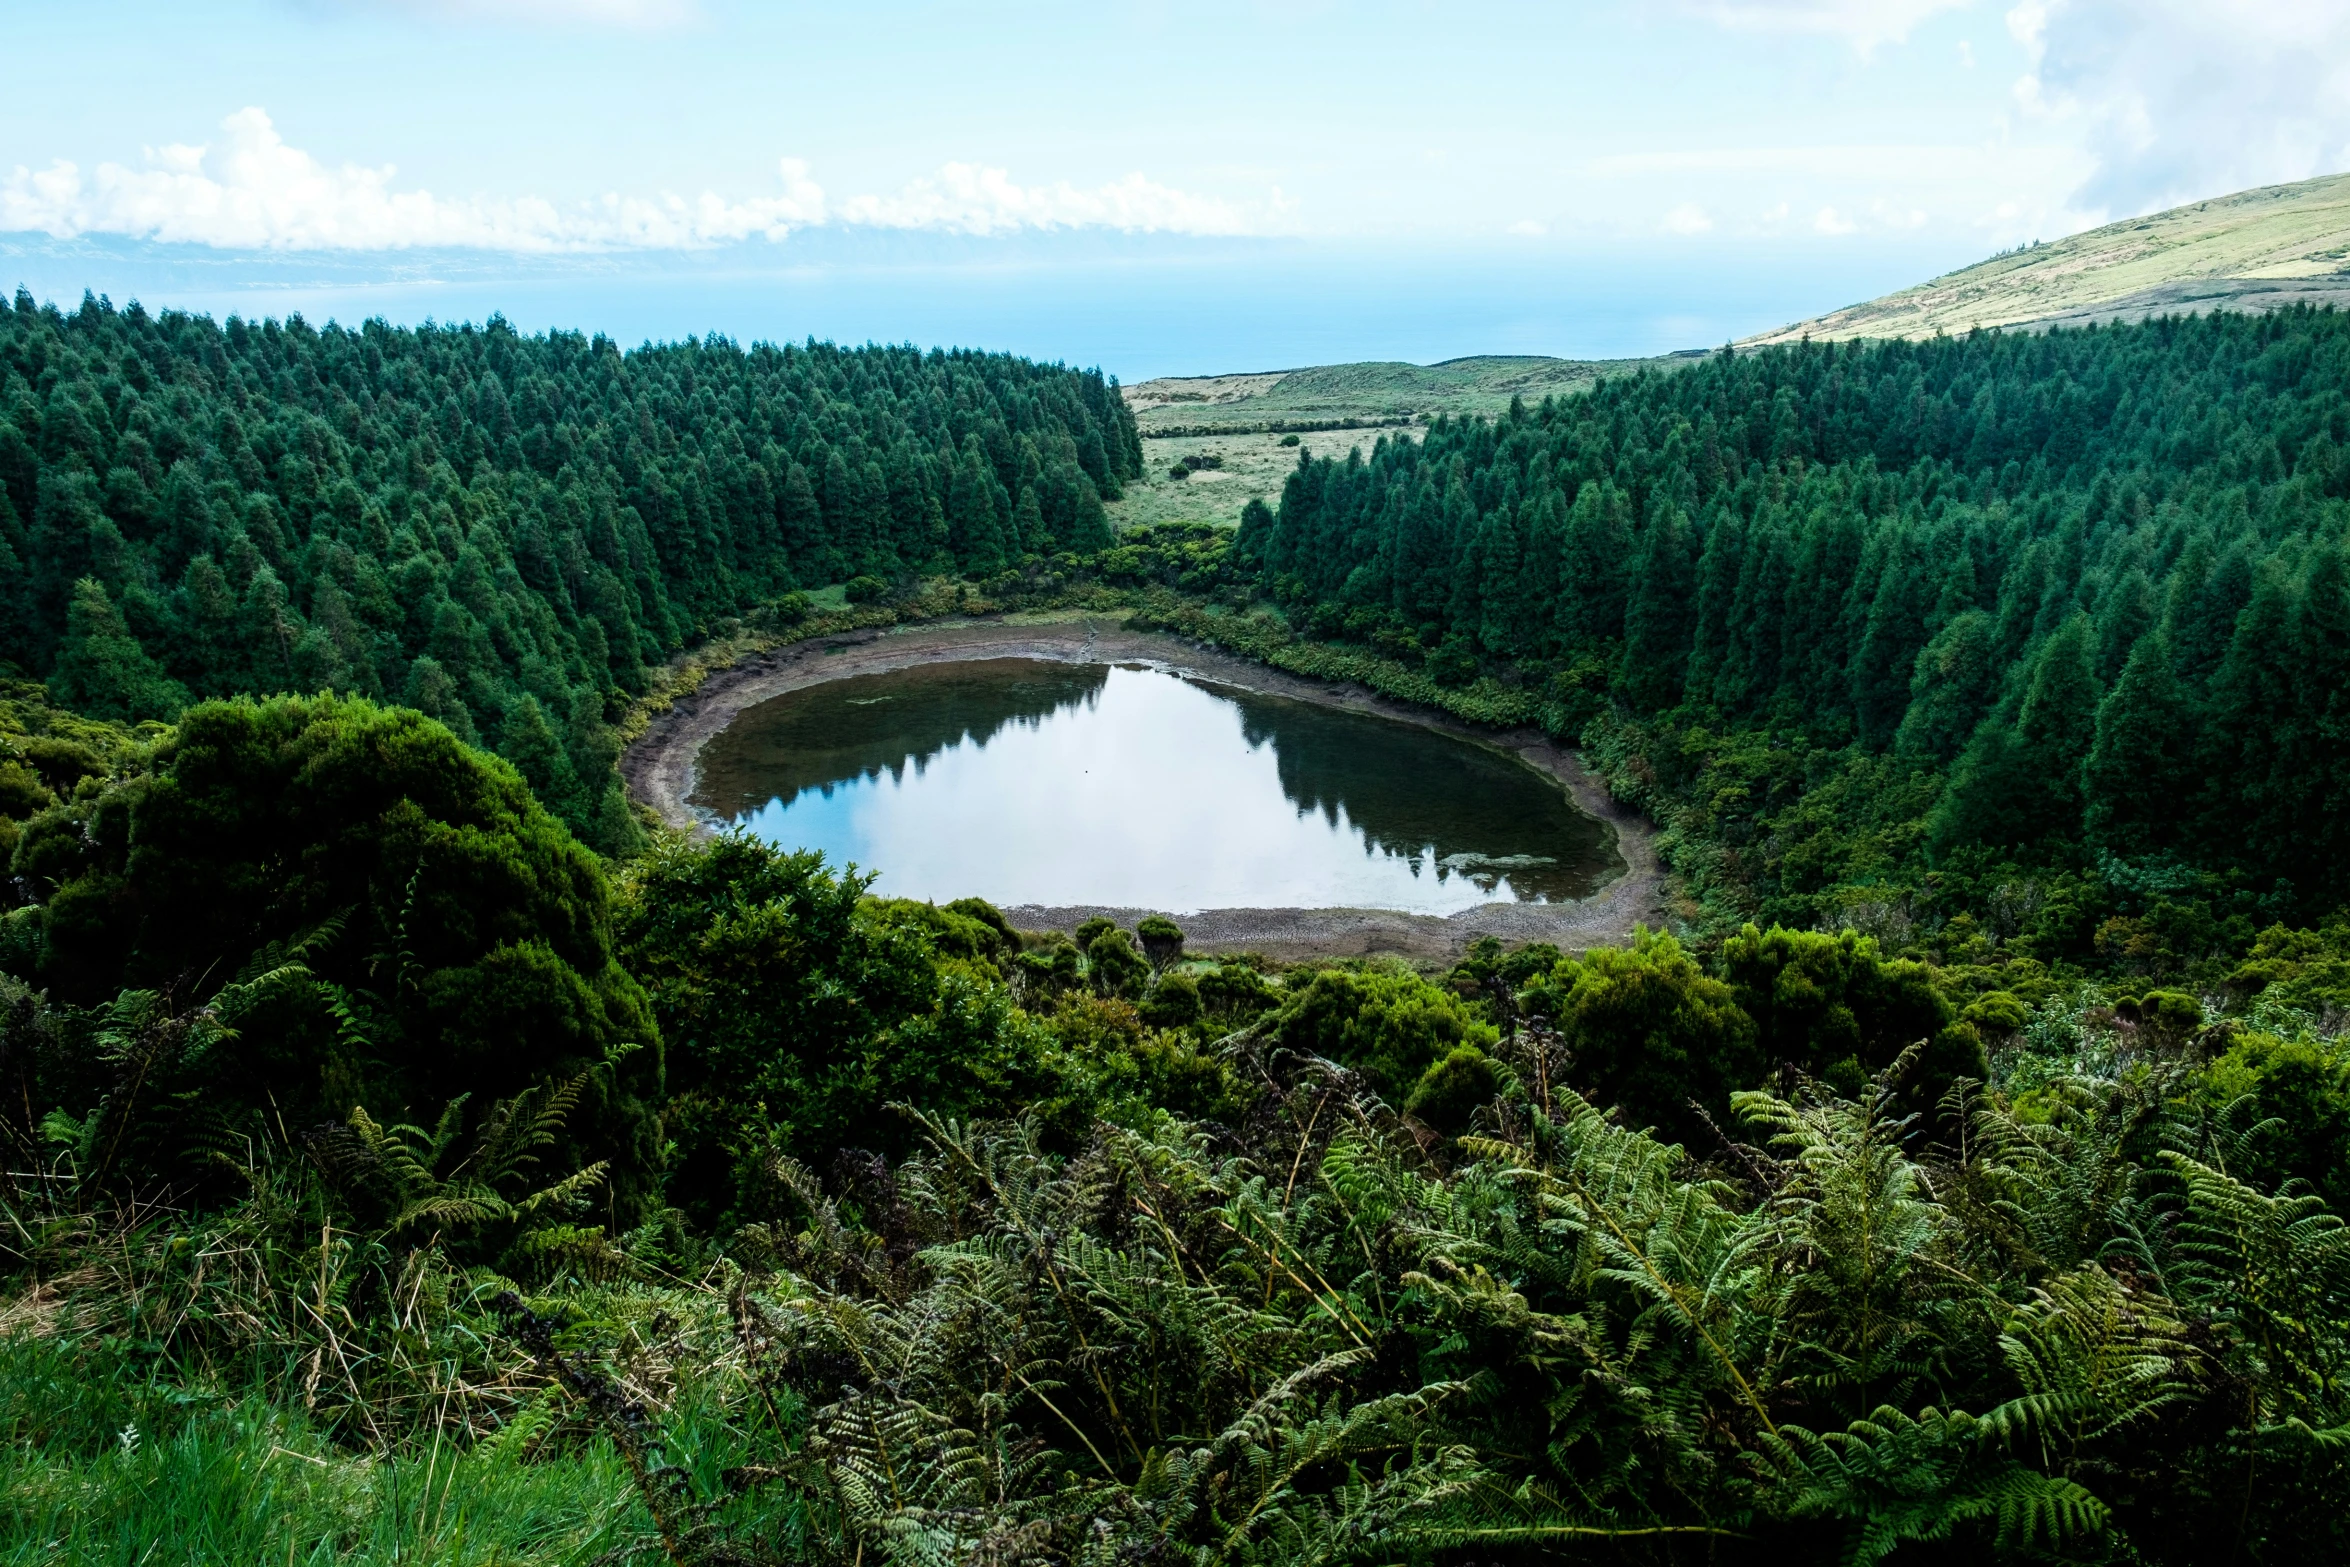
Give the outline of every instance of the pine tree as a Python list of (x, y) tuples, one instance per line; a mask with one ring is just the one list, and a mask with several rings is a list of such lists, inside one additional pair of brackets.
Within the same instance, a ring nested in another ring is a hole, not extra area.
[(1980, 610), (1969, 610), (1953, 618), (1917, 656), (1910, 688), (1910, 700), (1896, 739), (1896, 751), (1905, 756), (1949, 762), (1960, 754), (1995, 695), (2000, 670), (1996, 661), (1996, 627), (1991, 617)]
[(969, 438), (954, 471), (947, 508), (951, 549), (965, 571), (981, 577), (1002, 569), (1004, 562), (1004, 541), (995, 503), (993, 477), (986, 471), (985, 460), (975, 436)]
[(98, 717), (127, 722), (174, 719), (189, 699), (184, 687), (167, 677), (130, 631), (100, 582), (85, 577), (75, 587), (49, 690), (55, 701)]
[(1641, 709), (1653, 711), (1671, 704), (1681, 695), (1687, 673), (1698, 574), (1687, 523), (1677, 508), (1667, 507), (1651, 519), (1645, 531), (1626, 616), (1621, 685), (1628, 699)]
[(497, 752), (517, 768), (540, 801), (557, 815), (580, 815), (579, 782), (575, 770), (543, 708), (535, 695), (525, 694), (507, 707), (500, 731)]
[(1014, 507), (1011, 524), (1006, 531), (1006, 551), (1012, 554), (1038, 552), (1050, 547), (1037, 490), (1031, 486), (1022, 488)]
[(2084, 776), (2088, 804), (2084, 821), (2089, 840), (2116, 853), (2135, 857), (2183, 847), (2199, 829), (2192, 807), (2201, 792), (2196, 765), (2196, 739), (2191, 700), (2174, 671), (2170, 652), (2158, 631), (2144, 635), (2130, 653), (2119, 680), (2098, 710), (2095, 742)]
[(2095, 636), (2089, 616), (2075, 613), (2044, 642), (2033, 661), (2026, 689), (2013, 720), (1997, 715), (1980, 727), (1954, 771), (1949, 791), (1930, 829), (1935, 846), (1943, 851), (1967, 843), (2001, 846), (2026, 846), (2076, 837), (2082, 826), (2084, 768), (2095, 741), (2099, 698), (2094, 669)]

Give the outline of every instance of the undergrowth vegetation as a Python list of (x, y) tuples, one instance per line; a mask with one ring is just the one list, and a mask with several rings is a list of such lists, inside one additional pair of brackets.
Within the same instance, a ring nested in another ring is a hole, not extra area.
[[(2350, 1437), (2350, 1235), (2337, 1220), (2350, 1076), (2334, 1021), (2350, 940), (2336, 927), (2264, 937), (2232, 1016), (2179, 993), (2064, 986), (2028, 1002), (1854, 936), (1747, 928), (1703, 958), (1662, 933), (1577, 956), (1483, 941), (1441, 977), (1364, 961), (1291, 966), (1193, 952), (1172, 920), (1024, 934), (987, 904), (873, 899), (860, 879), (741, 837), (665, 842), (616, 874), (581, 855), (508, 769), (427, 721), (350, 699), (200, 706), (173, 732), (124, 746), (26, 827), (20, 844), (84, 843), (11, 919), (28, 977), (0, 980), (0, 1121), (8, 1140), (0, 1365), (0, 1560), (189, 1559), (769, 1562), (1747, 1560), (2058, 1556), (2093, 1561), (2298, 1560), (2338, 1552)], [(302, 831), (239, 834), (251, 809)], [(126, 968), (90, 967), (92, 928)]]

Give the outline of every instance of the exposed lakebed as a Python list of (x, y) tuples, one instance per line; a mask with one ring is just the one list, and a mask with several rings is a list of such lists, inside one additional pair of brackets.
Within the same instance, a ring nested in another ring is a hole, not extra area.
[(1609, 828), (1575, 806), (1557, 781), (1510, 755), (1416, 724), (1208, 683), (1149, 666), (991, 658), (921, 665), (809, 685), (746, 707), (699, 749), (690, 803), (712, 820), (737, 823), (766, 840), (880, 872), (876, 892), (942, 900), (977, 893), (1005, 905), (1114, 905), (1170, 910), (1351, 907), (1446, 915), (1492, 902), (1553, 903), (1585, 898), (1622, 870)]

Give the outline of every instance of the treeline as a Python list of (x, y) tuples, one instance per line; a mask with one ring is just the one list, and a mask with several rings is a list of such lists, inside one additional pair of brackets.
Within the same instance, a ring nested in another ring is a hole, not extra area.
[(1029, 559), (1109, 545), (1103, 502), (1141, 472), (1140, 441), (1115, 385), (1099, 375), (999, 355), (821, 344), (743, 349), (717, 338), (624, 351), (605, 337), (519, 335), (507, 326), (347, 329), (149, 313), (90, 300), (68, 315), (21, 292), (0, 317), (0, 658), (50, 682), (59, 700), (104, 718), (171, 719), (191, 697), (331, 688), (411, 705), (507, 756), (580, 836), (609, 853), (638, 841), (614, 772), (610, 720), (652, 664), (793, 588), (948, 571), (983, 580)]
[[(1707, 815), (1708, 875), (1749, 906), (1810, 923), (1855, 885), (2016, 863), (2089, 867), (2146, 906), (2196, 888), (2232, 919), (2317, 915), (2349, 898), (2350, 582), (2343, 555), (2350, 489), (2350, 317), (2304, 310), (2037, 334), (1790, 347), (1714, 358), (1670, 375), (1638, 374), (1492, 421), (1439, 421), (1421, 441), (1383, 440), (1368, 456), (1300, 461), (1275, 511), (1252, 510), (1235, 545), (1245, 565), (1317, 635), (1356, 640), (1458, 685), (1484, 678), (1537, 690), (1565, 725), (1631, 764), (1626, 782)], [(1766, 736), (1727, 774), (1708, 771), (1735, 735)]]

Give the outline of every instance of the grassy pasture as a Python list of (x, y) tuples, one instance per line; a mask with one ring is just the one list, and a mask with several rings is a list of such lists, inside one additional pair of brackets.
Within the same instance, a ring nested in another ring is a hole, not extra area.
[[(1169, 522), (1211, 522), (1233, 526), (1251, 497), (1276, 504), (1285, 475), (1296, 466), (1301, 451), (1341, 457), (1350, 446), (1360, 446), (1367, 453), (1380, 438), (1411, 438), (1411, 432), (1400, 428), (1343, 430), (1299, 433), (1297, 445), (1283, 446), (1281, 434), (1257, 432), (1208, 436), (1153, 436), (1145, 429), (1143, 444), (1145, 471), (1142, 479), (1126, 484), (1123, 498), (1107, 507), (1113, 528), (1119, 531)], [(1179, 458), (1194, 455), (1221, 456), (1224, 466), (1175, 480), (1169, 472)]]
[(1532, 356), (1476, 356), (1424, 366), (1398, 362), (1362, 362), (1273, 372), (1156, 379), (1124, 389), (1145, 437), (1185, 430), (1252, 431), (1271, 425), (1332, 424), (1349, 419), (1371, 423), (1424, 421), (1438, 414), (1490, 416), (1504, 411), (1514, 396), (1534, 404), (1546, 396), (1583, 391), (1602, 375), (1626, 373), (1640, 367), (1669, 368), (1690, 362), (1690, 356), (1675, 355), (1649, 360), (1581, 361)]
[(2350, 305), (2350, 174), (2264, 187), (2124, 220), (2056, 241), (2012, 251), (1913, 287), (1750, 339), (1754, 347), (1801, 338), (1956, 336), (1977, 327), (2077, 325), (2214, 309), (2264, 310), (2300, 303)]

